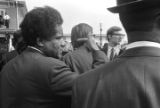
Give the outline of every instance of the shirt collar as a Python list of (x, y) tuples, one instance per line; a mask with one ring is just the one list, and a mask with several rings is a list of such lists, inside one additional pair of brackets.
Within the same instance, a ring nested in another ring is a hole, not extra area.
[(43, 54), (43, 52), (37, 48), (32, 46), (29, 46), (27, 47), (35, 50)]
[(139, 41), (131, 43), (126, 46), (126, 50), (129, 49), (137, 47), (155, 47), (160, 48), (160, 44), (155, 42), (147, 41)]

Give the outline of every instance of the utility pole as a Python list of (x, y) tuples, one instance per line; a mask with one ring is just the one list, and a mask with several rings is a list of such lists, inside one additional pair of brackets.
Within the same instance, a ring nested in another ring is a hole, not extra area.
[(16, 17), (17, 25), (17, 29), (19, 29), (19, 22), (18, 13), (19, 15), (18, 6), (18, 1), (17, 0), (14, 2), (16, 2), (15, 6), (16, 4)]
[(102, 47), (102, 23), (100, 23), (100, 47)]

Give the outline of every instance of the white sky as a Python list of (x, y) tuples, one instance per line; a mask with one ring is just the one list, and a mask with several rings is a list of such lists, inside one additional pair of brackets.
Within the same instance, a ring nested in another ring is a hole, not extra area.
[(112, 26), (117, 25), (121, 27), (122, 27), (117, 14), (113, 14), (109, 12), (106, 8), (108, 7), (115, 6), (116, 3), (114, 2), (117, 0), (26, 0), (26, 2), (28, 10), (30, 10), (34, 8), (35, 7), (49, 5), (47, 6), (51, 6), (55, 8), (60, 12), (62, 16), (64, 21), (63, 26), (64, 33), (70, 33), (73, 26), (79, 23), (87, 23), (93, 27), (94, 31), (94, 33), (99, 34), (100, 32), (100, 23), (102, 23), (102, 33), (104, 33), (105, 34), (107, 29)]

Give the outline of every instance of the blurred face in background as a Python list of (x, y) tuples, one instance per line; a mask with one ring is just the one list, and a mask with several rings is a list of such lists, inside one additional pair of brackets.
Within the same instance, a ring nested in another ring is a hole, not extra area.
[(109, 35), (108, 37), (108, 41), (111, 43), (118, 44), (121, 42), (124, 37), (124, 34), (121, 33), (116, 31), (117, 32), (113, 32), (115, 33)]

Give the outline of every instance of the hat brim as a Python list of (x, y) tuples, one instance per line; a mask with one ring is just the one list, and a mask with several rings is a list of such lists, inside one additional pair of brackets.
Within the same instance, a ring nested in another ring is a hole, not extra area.
[(108, 8), (107, 8), (110, 12), (114, 13), (118, 13), (128, 11), (129, 9), (133, 9), (131, 10), (135, 9), (139, 9), (142, 8), (140, 9), (147, 7), (147, 8), (153, 6), (151, 7), (158, 5), (160, 6), (160, 0), (159, 1), (155, 0), (156, 1), (152, 0), (154, 1), (149, 0), (151, 1), (143, 0), (145, 1), (141, 0), (138, 0), (140, 1), (135, 1), (127, 3), (121, 4), (120, 5)]

